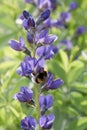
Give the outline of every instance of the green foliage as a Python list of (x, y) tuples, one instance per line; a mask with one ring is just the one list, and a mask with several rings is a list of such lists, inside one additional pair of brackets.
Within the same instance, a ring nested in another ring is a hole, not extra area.
[[(60, 49), (59, 52), (48, 64), (48, 69), (52, 72), (54, 73), (55, 77), (59, 77), (64, 80), (64, 85), (56, 91), (50, 91), (54, 96), (55, 101), (54, 103), (54, 107), (52, 111), (54, 111), (56, 118), (54, 125), (54, 129), (57, 130), (87, 130), (87, 41), (86, 34), (85, 34), (75, 41), (74, 41), (72, 50), (69, 52), (63, 49)], [(32, 86), (32, 85), (29, 80), (22, 77), (19, 77), (16, 72), (16, 69), (19, 65), (24, 56), (25, 55), (20, 52), (16, 52), (11, 49), (8, 44), (8, 41), (13, 38), (14, 39), (19, 39), (19, 36), (23, 35), (25, 39), (25, 34), (22, 28), (20, 27), (15, 23), (16, 19), (21, 13), (23, 9), (27, 9), (28, 10), (35, 15), (35, 8), (23, 2), (23, 0), (0, 0), (0, 130), (19, 130), (20, 128), (20, 120), (27, 114), (28, 116), (31, 112), (32, 113), (36, 116), (36, 115), (32, 108), (31, 108), (27, 106), (23, 106), (19, 103), (18, 102), (13, 100), (13, 96), (20, 88), (20, 86)], [(56, 44), (62, 39), (63, 39), (68, 35), (72, 36), (75, 30), (78, 25), (82, 25), (87, 26), (87, 1), (85, 0), (75, 0), (79, 3), (79, 8), (74, 12), (72, 12), (72, 19), (70, 23), (69, 22), (69, 27), (68, 31), (63, 31), (65, 32), (52, 28), (51, 32), (59, 36), (59, 38)], [(64, 1), (64, 5), (62, 8), (60, 7), (52, 14), (52, 18), (56, 18), (55, 14), (62, 11), (62, 10), (66, 10), (66, 9), (68, 5), (72, 0), (62, 0), (63, 3)], [(76, 60), (76, 56), (78, 57)], [(84, 51), (84, 56), (83, 54)]]

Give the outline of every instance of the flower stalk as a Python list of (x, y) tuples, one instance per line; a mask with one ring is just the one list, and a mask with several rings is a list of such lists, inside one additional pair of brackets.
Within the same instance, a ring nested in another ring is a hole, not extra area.
[[(40, 107), (39, 103), (40, 91), (39, 87), (36, 83), (34, 88), (36, 89), (34, 89), (35, 95), (35, 101), (36, 107), (35, 105), (36, 109), (36, 119), (38, 120), (40, 117)], [(41, 130), (40, 126), (37, 127), (39, 127), (38, 130)]]
[(35, 93), (35, 99), (36, 107), (37, 119), (41, 118), (40, 117), (40, 110), (39, 99), (40, 94), (39, 90), (40, 92), (39, 87), (36, 83), (34, 89)]
[[(46, 61), (52, 59), (57, 52), (58, 54), (58, 47), (52, 44), (57, 40), (57, 36), (53, 34), (49, 34), (49, 29), (44, 26), (44, 22), (50, 18), (50, 13), (51, 13), (50, 9), (45, 9), (40, 13), (37, 20), (35, 21), (31, 14), (25, 10), (22, 13), (22, 18), (20, 18), (22, 22), (22, 26), (26, 31), (26, 38), (32, 49), (28, 48), (22, 36), (19, 41), (14, 40), (10, 40), (9, 45), (10, 43), (11, 48), (15, 50), (16, 51), (20, 51), (24, 53), (25, 53), (25, 55), (24, 59), (20, 64), (20, 65), (17, 69), (17, 71), (18, 75), (23, 76), (30, 79), (33, 83), (34, 85), (34, 90), (35, 96), (34, 98), (33, 92), (29, 87), (21, 86), (20, 91), (14, 95), (14, 99), (15, 99), (22, 103), (27, 103), (27, 105), (34, 106), (36, 107), (36, 118), (30, 115), (31, 116), (26, 116), (25, 118), (21, 120), (21, 128), (24, 130), (34, 130), (36, 129), (36, 125), (39, 124), (39, 130), (49, 130), (52, 128), (54, 120), (55, 120), (55, 116), (52, 114), (47, 115), (47, 111), (48, 111), (51, 106), (52, 108), (53, 102), (53, 96), (48, 94), (49, 95), (45, 95), (44, 92), (45, 91), (54, 90), (60, 87), (63, 83), (63, 82), (60, 78), (56, 79), (54, 79), (54, 75), (47, 70), (45, 69), (46, 63)], [(34, 101), (35, 98), (35, 103)]]

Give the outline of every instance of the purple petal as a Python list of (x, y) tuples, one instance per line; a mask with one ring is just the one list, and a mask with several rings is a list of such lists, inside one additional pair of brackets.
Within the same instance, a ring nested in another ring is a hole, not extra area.
[(50, 10), (49, 9), (45, 10), (44, 12), (42, 12), (40, 17), (44, 20), (46, 20), (50, 15)]
[(20, 92), (16, 94), (17, 100), (19, 100), (21, 102), (26, 102), (26, 98), (22, 92)]
[(33, 43), (33, 37), (29, 31), (27, 34), (27, 39), (29, 43)]
[(47, 116), (49, 121), (53, 122), (55, 120), (55, 116), (52, 114), (51, 114)]
[(39, 38), (37, 40), (37, 44), (40, 44), (38, 43), (43, 44), (45, 40), (45, 37), (40, 38), (36, 37)]
[(30, 65), (31, 70), (33, 70), (37, 62), (36, 58), (31, 57), (27, 56), (26, 56), (24, 60), (27, 64), (28, 62), (29, 67)]
[(84, 26), (79, 26), (76, 31), (76, 35), (81, 35), (85, 33), (86, 29)]
[(23, 87), (20, 87), (20, 91), (23, 92), (25, 91), (25, 87), (21, 86)]
[(21, 65), (18, 69), (17, 67), (16, 73), (17, 71), (18, 75), (23, 76), (24, 74), (23, 75)]
[(44, 61), (45, 63), (44, 58), (39, 58), (35, 66), (45, 67), (44, 66)]
[(27, 117), (25, 117), (25, 118), (21, 120), (21, 128), (28, 130), (26, 129), (30, 128), (28, 126), (28, 122), (29, 118)]
[(46, 29), (44, 30), (42, 30), (40, 34), (39, 38), (43, 38), (44, 37), (48, 34), (48, 30)]
[(46, 128), (51, 128), (52, 125), (55, 119), (55, 116), (52, 114), (51, 114), (47, 116), (48, 120), (48, 121), (45, 125)]
[(21, 128), (23, 128), (25, 130), (34, 130), (36, 126), (36, 120), (31, 116), (29, 117), (25, 117), (25, 118), (21, 120)]
[(50, 44), (55, 41), (56, 41), (58, 37), (55, 35), (51, 34), (46, 36), (45, 36), (41, 38), (38, 38), (37, 43), (46, 44)]
[(56, 54), (58, 52), (58, 48), (56, 47), (52, 44), (51, 45), (38, 47), (36, 51), (36, 54), (40, 57), (44, 57), (45, 59), (45, 60), (53, 58), (54, 54)]
[(71, 9), (69, 10), (74, 10), (78, 8), (78, 3), (76, 2), (71, 2), (69, 8)]
[(53, 74), (49, 73), (49, 76), (46, 82), (46, 87), (48, 87), (49, 88), (52, 83), (54, 76)]
[(29, 15), (30, 16), (28, 12), (25, 10), (24, 9), (23, 14), (24, 18), (28, 19)]
[(51, 21), (50, 16), (48, 19), (43, 22), (44, 26), (47, 28), (49, 28), (51, 25)]
[(53, 97), (51, 95), (47, 95), (46, 98), (46, 105), (47, 109), (51, 107), (52, 107), (53, 103)]
[(36, 121), (31, 115), (29, 118), (29, 123), (33, 129), (34, 128), (36, 127)]
[(69, 22), (71, 18), (71, 14), (68, 12), (63, 12), (62, 14), (61, 12), (60, 18), (62, 21)]
[(37, 19), (36, 24), (39, 25), (41, 25), (39, 24), (49, 18), (50, 14), (50, 10), (48, 9), (47, 9), (41, 13), (39, 18)]
[(17, 51), (21, 51), (22, 49), (21, 50), (21, 45), (18, 41), (14, 40), (10, 40), (9, 43), (9, 44), (11, 47), (13, 49)]
[(67, 48), (69, 51), (72, 47), (72, 42), (68, 40), (67, 44)]
[(27, 19), (24, 19), (23, 23), (22, 24), (22, 25), (25, 29), (26, 30), (30, 29), (29, 28), (27, 21)]
[(23, 37), (20, 37), (21, 48), (22, 48), (26, 45), (25, 44)]
[(55, 117), (53, 114), (49, 114), (51, 115), (46, 116), (46, 122), (43, 127), (45, 129), (51, 129), (52, 125), (54, 121)]
[(59, 79), (55, 80), (54, 80), (51, 85), (50, 88), (51, 89), (56, 89), (62, 85), (64, 83), (63, 80)]
[(35, 1), (31, 0), (25, 0), (26, 3), (33, 3)]
[(20, 66), (17, 70), (17, 73), (21, 76), (29, 76), (31, 74), (32, 70), (31, 66), (27, 63), (26, 62), (22, 62)]
[(39, 102), (41, 108), (45, 103), (45, 96), (43, 95), (39, 97)]
[(51, 22), (51, 26), (54, 27), (61, 28), (65, 28), (64, 25), (63, 21), (60, 19), (56, 20), (52, 20)]
[(43, 9), (43, 8), (46, 9), (51, 8), (51, 4), (50, 0), (43, 0), (45, 1), (41, 0), (38, 0), (38, 5), (37, 3), (38, 8)]
[(54, 11), (56, 9), (57, 5), (57, 0), (50, 0), (51, 4), (51, 7)]
[(55, 41), (56, 41), (58, 37), (55, 35), (52, 34), (48, 35), (45, 39), (44, 43), (46, 44), (50, 44)]
[(42, 47), (38, 47), (36, 50), (36, 55), (40, 56), (38, 57), (44, 56), (45, 48), (45, 46), (40, 46)]
[(43, 0), (38, 0), (37, 6), (39, 6), (42, 2), (43, 4)]
[(39, 124), (41, 128), (42, 127), (45, 125), (46, 121), (46, 116), (42, 116), (39, 120)]
[(22, 14), (18, 16), (18, 19), (21, 19), (23, 21), (25, 19), (23, 15)]
[(32, 99), (33, 95), (33, 91), (27, 87), (21, 87), (20, 89), (20, 93), (19, 91), (18, 93), (14, 95), (14, 98), (20, 101), (21, 102), (30, 102)]
[(70, 50), (72, 47), (72, 42), (69, 40), (64, 40), (60, 42), (64, 44), (65, 44), (68, 50)]
[(35, 42), (37, 43), (39, 40), (39, 34), (36, 30), (35, 35)]
[(27, 23), (30, 29), (30, 27), (35, 27), (35, 23), (34, 19), (30, 16), (28, 19)]
[(30, 101), (31, 100), (32, 100), (33, 95), (33, 91), (27, 87), (24, 87), (24, 94), (26, 95), (26, 99)]
[(45, 54), (45, 60), (48, 59), (54, 58), (52, 57), (58, 52), (58, 48), (52, 44), (51, 44), (47, 46), (46, 47), (45, 52), (44, 56)]
[(58, 51), (58, 47), (54, 46), (53, 47), (53, 52), (56, 54)]

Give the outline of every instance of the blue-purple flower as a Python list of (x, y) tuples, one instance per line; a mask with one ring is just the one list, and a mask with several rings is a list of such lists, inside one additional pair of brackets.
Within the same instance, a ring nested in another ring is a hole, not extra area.
[(46, 28), (50, 28), (51, 26), (51, 18), (49, 17), (48, 19), (43, 22), (43, 27)]
[(21, 51), (29, 55), (31, 55), (30, 51), (29, 51), (25, 45), (25, 43), (23, 37), (20, 37), (20, 41), (14, 40), (10, 40), (9, 43), (10, 47), (15, 50), (17, 51)]
[(79, 26), (76, 30), (75, 35), (78, 36), (84, 34), (86, 32), (86, 28), (83, 26)]
[(66, 40), (62, 40), (60, 44), (62, 43), (63, 44), (67, 47), (65, 48), (69, 50), (72, 48), (72, 44), (71, 40), (67, 39)]
[(55, 20), (51, 20), (50, 25), (52, 27), (61, 28), (59, 29), (64, 29), (65, 28), (65, 24), (61, 19), (57, 19)]
[(21, 15), (20, 15), (16, 21), (17, 21), (17, 23), (21, 24), (23, 28), (24, 26), (25, 30), (29, 31), (31, 28), (35, 28), (36, 24), (35, 25), (35, 20), (33, 18), (29, 13), (28, 11), (24, 10)]
[(10, 47), (11, 45), (11, 48), (17, 51), (25, 51), (26, 49), (24, 40), (21, 36), (20, 39), (20, 41), (14, 40), (10, 40), (9, 43)]
[(63, 80), (62, 80), (59, 78), (54, 80), (54, 78), (53, 74), (49, 73), (48, 72), (48, 76), (45, 83), (42, 87), (42, 91), (45, 90), (51, 90), (49, 89), (53, 90), (57, 89), (59, 87), (64, 83)]
[(37, 61), (37, 59), (33, 57), (27, 57), (29, 56), (25, 57), (24, 61), (22, 62), (21, 62), (20, 66), (17, 70), (17, 72), (20, 76), (24, 76), (29, 77), (32, 75), (30, 74), (34, 74), (34, 75), (38, 73), (40, 70), (40, 69), (44, 67), (44, 59), (43, 58), (39, 58)]
[(54, 55), (58, 52), (58, 48), (52, 44), (50, 44), (50, 45), (38, 47), (36, 51), (36, 54), (41, 57), (44, 57), (46, 61), (47, 60), (53, 58)]
[(55, 10), (58, 4), (61, 5), (59, 4), (61, 3), (56, 0), (50, 0), (51, 4), (51, 9), (54, 10)]
[(21, 120), (21, 128), (25, 130), (35, 130), (36, 124), (36, 120), (31, 116), (27, 117), (25, 117), (25, 118)]
[(50, 1), (48, 0), (43, 0), (45, 1), (41, 0), (38, 0), (37, 5), (39, 9), (48, 9), (51, 5)]
[(48, 34), (48, 30), (43, 30), (39, 33), (36, 32), (35, 40), (37, 45), (39, 44), (43, 45), (46, 44), (44, 45), (50, 44), (57, 40), (57, 36), (53, 34)]
[(39, 123), (40, 127), (44, 130), (48, 130), (51, 129), (52, 126), (55, 119), (55, 116), (52, 114), (47, 115), (49, 116), (45, 116), (45, 115), (41, 117), (40, 116)]
[(40, 14), (40, 17), (43, 21), (49, 18), (50, 14), (50, 10), (48, 9), (46, 10)]
[(36, 0), (38, 1), (32, 0), (25, 0), (25, 2), (36, 5), (38, 9), (39, 8), (41, 10), (47, 9), (51, 9), (54, 10), (55, 9), (57, 5), (57, 1), (55, 0), (43, 0), (45, 1), (41, 0)]
[[(47, 45), (52, 43), (57, 40), (58, 37), (56, 35), (52, 34), (48, 34), (48, 30), (46, 29), (43, 30), (43, 29), (40, 31), (35, 31), (34, 35), (31, 30), (31, 32), (28, 31), (27, 34), (27, 39), (29, 43), (33, 43), (37, 45), (38, 46), (45, 45), (43, 44)], [(51, 46), (53, 46), (52, 44)]]
[(60, 20), (64, 22), (69, 22), (71, 20), (71, 16), (70, 12), (62, 12), (60, 15)]
[(74, 10), (78, 8), (78, 3), (76, 2), (71, 2), (69, 6), (70, 11), (71, 10)]
[(30, 15), (25, 9), (23, 12), (23, 13), (22, 17), (26, 19), (28, 19)]
[(33, 18), (28, 12), (24, 10), (23, 13), (24, 18), (23, 21), (22, 26), (27, 30), (29, 30), (31, 28), (35, 28), (35, 22)]
[(22, 22), (22, 25), (25, 29), (26, 30), (28, 31), (33, 28), (35, 29), (35, 26), (37, 29), (37, 26), (47, 19), (49, 18), (50, 14), (50, 10), (48, 9), (44, 11), (43, 11), (38, 18), (36, 22), (35, 21), (33, 17), (25, 10), (24, 10), (22, 14), (22, 18), (20, 18)]
[[(44, 11), (39, 15), (39, 16), (36, 21), (35, 21), (31, 15), (29, 14), (30, 13), (25, 10), (23, 12), (20, 18), (18, 19), (21, 20), (21, 23), (23, 27), (24, 27), (27, 32), (27, 38), (30, 43), (34, 42), (35, 43), (37, 38), (37, 34), (40, 35), (42, 35), (42, 32), (40, 32), (44, 30), (43, 27), (44, 29), (44, 24), (45, 20), (46, 22), (47, 20), (50, 16), (50, 10), (48, 9)], [(40, 23), (42, 23), (43, 21), (43, 24)], [(45, 38), (45, 35), (44, 36)]]
[(28, 31), (27, 34), (27, 41), (32, 44), (34, 43), (34, 36), (35, 35), (31, 34), (32, 33)]
[[(48, 60), (54, 57), (54, 56), (58, 51), (58, 47), (56, 47), (53, 43), (57, 38), (57, 36), (53, 34), (49, 34), (48, 32), (50, 27), (55, 26), (59, 27), (60, 26), (65, 28), (67, 22), (71, 19), (71, 15), (69, 11), (61, 13), (59, 19), (52, 23), (50, 16), (51, 10), (52, 8), (52, 10), (56, 8), (56, 0), (25, 0), (25, 2), (34, 4), (36, 6), (39, 8), (37, 19), (35, 20), (29, 12), (25, 10), (23, 11), (21, 16), (20, 17), (22, 27), (26, 30), (26, 34), (27, 40), (32, 48), (32, 50), (30, 51), (28, 50), (22, 37), (20, 37), (20, 41), (12, 40), (10, 42), (10, 47), (17, 51), (21, 51), (25, 53), (27, 55), (21, 63), (17, 70), (17, 72), (20, 76), (24, 76), (28, 78), (35, 83), (40, 84), (40, 92), (38, 88), (37, 87), (39, 94), (40, 94), (45, 91), (52, 90), (54, 90), (61, 86), (63, 83), (63, 82), (60, 78), (56, 79), (54, 79), (54, 75), (49, 72), (46, 70), (45, 69), (45, 60)], [(14, 99), (15, 99), (22, 103), (26, 103), (30, 105), (35, 105), (37, 110), (38, 108), (38, 104), (40, 107), (40, 115), (39, 124), (42, 129), (43, 130), (47, 130), (51, 129), (54, 121), (55, 117), (53, 114), (45, 115), (46, 111), (53, 106), (53, 97), (50, 95), (41, 95), (38, 98), (38, 102), (36, 98), (36, 106), (34, 103), (33, 96), (33, 92), (30, 88), (22, 86), (20, 89), (20, 91), (14, 95)], [(21, 128), (25, 130), (35, 130), (36, 128), (36, 120), (31, 116), (29, 117), (25, 117), (25, 118), (21, 120)], [(67, 43), (68, 48), (70, 48), (69, 44)]]
[(44, 21), (43, 20), (43, 24), (41, 24), (38, 26), (37, 27), (39, 31), (46, 29), (49, 29), (51, 26), (51, 18), (50, 17)]
[(34, 3), (35, 0), (25, 0), (25, 2), (30, 3)]
[(50, 26), (52, 27), (56, 27), (61, 29), (65, 29), (67, 27), (67, 23), (71, 20), (71, 16), (70, 12), (66, 11), (68, 12), (62, 12), (60, 15), (59, 19), (51, 20), (50, 21)]
[(20, 90), (20, 92), (19, 92), (14, 95), (14, 99), (19, 100), (19, 101), (24, 103), (25, 102), (30, 104), (34, 104), (34, 102), (32, 98), (33, 98), (33, 92), (30, 88), (26, 87), (21, 87)]
[(52, 107), (53, 103), (53, 97), (50, 95), (48, 95), (44, 96), (46, 95), (42, 95), (39, 97), (39, 101), (41, 113), (43, 115), (46, 111), (47, 110), (51, 107)]
[(44, 11), (40, 14), (40, 15), (36, 22), (37, 26), (38, 25), (42, 22), (49, 18), (50, 14), (50, 10), (48, 9)]

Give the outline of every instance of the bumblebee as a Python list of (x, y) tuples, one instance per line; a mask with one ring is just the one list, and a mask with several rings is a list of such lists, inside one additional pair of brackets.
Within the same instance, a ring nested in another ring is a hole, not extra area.
[(47, 69), (46, 71), (43, 67), (42, 71), (37, 74), (35, 78), (36, 83), (40, 84), (41, 83), (45, 82), (46, 79), (48, 74)]

